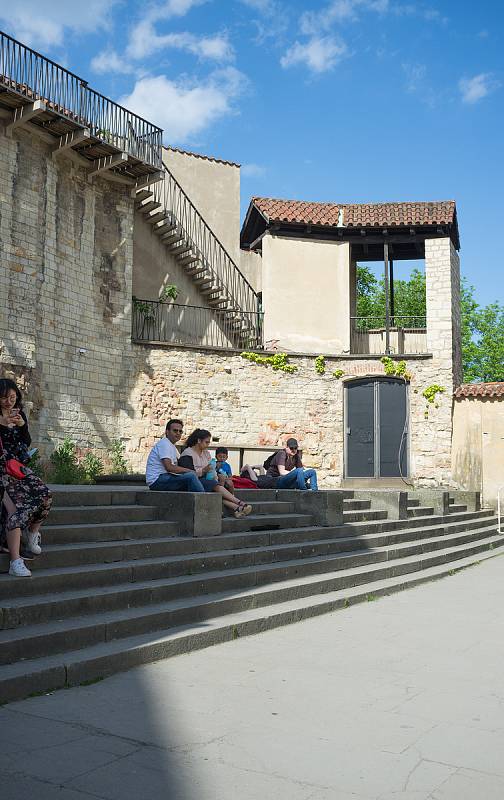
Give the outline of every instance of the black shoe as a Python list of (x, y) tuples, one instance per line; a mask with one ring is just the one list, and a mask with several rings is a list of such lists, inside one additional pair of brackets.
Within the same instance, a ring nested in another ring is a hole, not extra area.
[(21, 548), (20, 551), (20, 557), (24, 560), (33, 560), (37, 557), (36, 556), (33, 552), (25, 548)]

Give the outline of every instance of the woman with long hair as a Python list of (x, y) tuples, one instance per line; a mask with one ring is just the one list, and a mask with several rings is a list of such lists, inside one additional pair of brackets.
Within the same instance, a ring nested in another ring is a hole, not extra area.
[(217, 480), (207, 477), (212, 470), (210, 454), (208, 450), (211, 440), (211, 433), (204, 429), (197, 429), (190, 434), (186, 442), (186, 445), (178, 461), (178, 465), (194, 470), (206, 491), (219, 493), (225, 506), (231, 510), (236, 518), (241, 518), (251, 513), (253, 506), (240, 501)]
[[(24, 539), (28, 552), (24, 559), (41, 553), (40, 540), (40, 526), (49, 514), (52, 502), (52, 496), (47, 486), (26, 467), (30, 459), (28, 447), (32, 444), (26, 416), (23, 409), (21, 392), (13, 380), (2, 378), (0, 383), (0, 489), (2, 496), (0, 507), (1, 516), (0, 547), (4, 552), (8, 550), (10, 557), (9, 574), (19, 577), (29, 577), (31, 574), (20, 555), (21, 539)], [(12, 475), (12, 466), (8, 462), (12, 458), (24, 466), (18, 478)]]

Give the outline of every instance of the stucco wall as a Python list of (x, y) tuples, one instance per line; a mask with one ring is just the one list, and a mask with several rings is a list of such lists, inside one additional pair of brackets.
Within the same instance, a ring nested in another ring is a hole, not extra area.
[(260, 254), (253, 251), (240, 250), (240, 269), (243, 274), (256, 292), (262, 292), (262, 258)]
[(350, 245), (345, 243), (279, 237), (268, 233), (263, 240), (263, 297), (265, 342), (281, 349), (300, 352), (319, 352), (325, 354), (350, 352)]
[(238, 166), (211, 160), (165, 148), (163, 148), (163, 161), (182, 187), (202, 216), (234, 261), (238, 267), (240, 263), (239, 237), (240, 233), (240, 171)]
[(452, 457), (453, 479), (461, 488), (482, 491), (485, 504), (496, 506), (498, 488), (504, 486), (504, 398), (462, 398), (455, 400), (453, 419), (453, 442)]

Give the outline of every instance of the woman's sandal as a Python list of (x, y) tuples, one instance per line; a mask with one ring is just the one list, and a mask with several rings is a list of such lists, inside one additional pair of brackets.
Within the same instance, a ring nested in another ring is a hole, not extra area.
[(243, 502), (244, 501), (239, 501), (237, 509), (233, 513), (234, 518), (242, 518), (248, 515), (252, 512), (252, 506)]

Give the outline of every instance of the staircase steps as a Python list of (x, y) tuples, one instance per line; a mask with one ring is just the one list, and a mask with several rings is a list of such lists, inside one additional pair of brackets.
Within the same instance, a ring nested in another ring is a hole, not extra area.
[[(491, 510), (472, 512), (454, 503), (449, 516), (436, 516), (430, 508), (405, 520), (388, 520), (386, 512), (370, 508), (370, 501), (356, 500), (351, 492), (344, 492), (344, 525), (322, 528), (315, 525), (310, 514), (295, 514), (293, 504), (270, 490), (239, 491), (241, 499), (254, 499), (254, 512), (244, 519), (224, 518), (222, 535), (195, 539), (177, 536), (177, 524), (156, 519), (156, 507), (135, 505), (137, 489), (107, 492), (89, 487), (55, 494), (55, 506), (43, 534), (43, 555), (31, 563), (32, 579), (16, 579), (0, 574), (0, 702), (97, 678), (128, 667), (333, 610), (371, 595), (398, 590), (504, 551), (504, 536), (496, 533), (496, 518)], [(7, 558), (0, 557), (0, 570), (8, 567)]]

